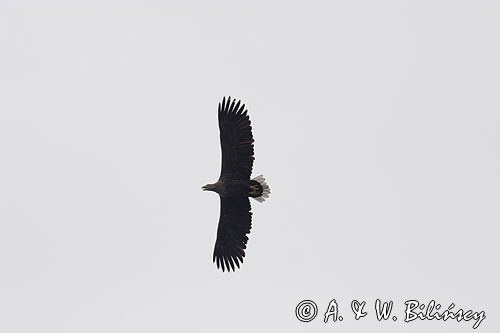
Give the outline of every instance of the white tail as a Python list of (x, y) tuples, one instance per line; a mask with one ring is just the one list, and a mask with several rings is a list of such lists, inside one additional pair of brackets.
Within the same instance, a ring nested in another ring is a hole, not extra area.
[(269, 185), (266, 182), (262, 174), (252, 179), (253, 180), (258, 182), (262, 187), (263, 188), (263, 192), (261, 196), (257, 197), (251, 197), (261, 203), (265, 201), (265, 199), (269, 197), (270, 193), (271, 193)]

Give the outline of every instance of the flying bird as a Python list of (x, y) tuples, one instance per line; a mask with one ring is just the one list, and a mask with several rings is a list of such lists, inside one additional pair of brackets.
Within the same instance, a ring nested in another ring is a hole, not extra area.
[(244, 104), (234, 99), (224, 97), (218, 108), (218, 121), (220, 133), (220, 139), (222, 154), (222, 161), (220, 177), (216, 183), (204, 185), (202, 189), (218, 193), (220, 198), (220, 214), (215, 245), (213, 255), (213, 262), (224, 271), (235, 270), (235, 266), (239, 268), (245, 256), (245, 251), (251, 227), (252, 215), (249, 197), (261, 203), (270, 196), (270, 188), (262, 175), (250, 179), (252, 171), (254, 158), (254, 149), (251, 123)]

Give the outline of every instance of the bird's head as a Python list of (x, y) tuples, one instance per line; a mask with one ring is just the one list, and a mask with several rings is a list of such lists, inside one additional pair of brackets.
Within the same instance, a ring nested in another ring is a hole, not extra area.
[(216, 184), (208, 184), (204, 186), (202, 186), (202, 190), (205, 191), (212, 191), (217, 192), (217, 188)]

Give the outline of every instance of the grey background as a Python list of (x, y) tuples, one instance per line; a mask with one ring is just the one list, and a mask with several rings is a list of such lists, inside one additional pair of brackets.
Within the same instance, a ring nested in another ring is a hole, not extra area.
[[(472, 323), (425, 321), (403, 323), (404, 300), (415, 299), (425, 303), (433, 299), (446, 307), (452, 302), (465, 310), (486, 311), (487, 317), (477, 331), (499, 332), (498, 241), (500, 166), (500, 19), (499, 1), (433, 1), (247, 1), (48, 2), (4, 1), (0, 3), (0, 326), (2, 332), (175, 332), (283, 330), (289, 332), (365, 331), (376, 332), (472, 332)], [(264, 174), (272, 187), (271, 199), (263, 204), (253, 202), (254, 222), (243, 269), (233, 274), (219, 272), (211, 262), (220, 204), (215, 193), (203, 193), (199, 187), (218, 178), (220, 163), (216, 108), (223, 95), (241, 98), (247, 105), (254, 129), (256, 156), (254, 175)], [(294, 316), (295, 305), (303, 299), (315, 299), (321, 312), (312, 323), (301, 323)], [(377, 322), (372, 309), (376, 299), (393, 300), (398, 322)], [(344, 322), (323, 324), (322, 314), (333, 297), (339, 302)], [(367, 300), (368, 317), (356, 323), (349, 309), (351, 299)]]

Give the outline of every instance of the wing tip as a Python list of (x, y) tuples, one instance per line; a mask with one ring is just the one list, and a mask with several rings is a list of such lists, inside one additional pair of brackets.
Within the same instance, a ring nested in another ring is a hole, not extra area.
[(246, 116), (248, 110), (245, 109), (245, 104), (242, 104), (241, 99), (237, 100), (234, 98), (223, 96), (222, 102), (219, 102), (219, 109), (218, 107), (219, 112), (223, 112), (229, 114), (239, 115)]
[(217, 267), (217, 269), (221, 269), (224, 272), (234, 272), (238, 269), (241, 269), (240, 265), (243, 263), (243, 259), (245, 256), (244, 250), (243, 253), (239, 255), (237, 254), (233, 255), (229, 255), (215, 254), (214, 252), (213, 261)]

